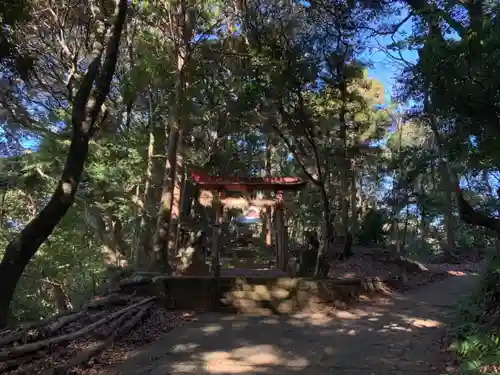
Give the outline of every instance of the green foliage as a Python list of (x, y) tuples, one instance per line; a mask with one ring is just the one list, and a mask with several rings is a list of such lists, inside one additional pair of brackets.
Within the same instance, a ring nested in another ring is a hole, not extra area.
[(500, 313), (498, 308), (500, 292), (499, 288), (500, 282), (500, 258), (494, 254), (471, 296), (467, 296), (459, 306), (455, 320), (450, 330), (450, 336), (454, 340), (451, 347), (462, 359), (461, 371), (465, 374), (484, 374), (488, 366), (498, 366), (500, 362), (500, 332), (498, 328), (498, 320)]
[(384, 229), (384, 225), (388, 219), (385, 214), (379, 210), (371, 209), (366, 214), (362, 221), (360, 229), (357, 235), (358, 240), (361, 244), (374, 245), (382, 245), (385, 237), (387, 233)]

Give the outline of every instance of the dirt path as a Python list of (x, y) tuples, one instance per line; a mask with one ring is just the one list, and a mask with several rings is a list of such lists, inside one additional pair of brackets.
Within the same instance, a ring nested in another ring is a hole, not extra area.
[(352, 310), (337, 312), (335, 316), (316, 315), (288, 317), (260, 317), (204, 315), (196, 322), (176, 329), (151, 345), (138, 349), (131, 358), (110, 374), (133, 375), (167, 375), (208, 374), (225, 375), (229, 374), (250, 375), (262, 374), (281, 375), (287, 374), (342, 375), (398, 375), (439, 374), (438, 356), (444, 331), (444, 323), (451, 315), (458, 299), (470, 290), (474, 277), (469, 275), (451, 277), (418, 290), (383, 301), (362, 303)]

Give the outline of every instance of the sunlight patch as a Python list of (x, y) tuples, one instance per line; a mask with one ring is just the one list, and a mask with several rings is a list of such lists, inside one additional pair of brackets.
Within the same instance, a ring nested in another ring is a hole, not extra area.
[(382, 332), (395, 331), (412, 332), (412, 329), (410, 328), (404, 327), (396, 323), (392, 323), (388, 325), (384, 325), (382, 330), (379, 331)]
[(420, 328), (426, 328), (441, 327), (442, 323), (441, 322), (429, 319), (414, 318), (407, 321), (409, 323), (414, 326)]
[(354, 320), (359, 319), (359, 317), (358, 315), (348, 311), (335, 311), (331, 314), (340, 319)]
[(202, 328), (200, 329), (204, 332), (210, 334), (218, 332), (222, 330), (222, 328), (221, 326), (217, 324), (212, 324), (214, 325), (209, 325)]
[(184, 352), (191, 351), (200, 346), (197, 344), (187, 343), (189, 344), (178, 344), (174, 346), (173, 345), (172, 352), (179, 353)]
[(320, 326), (326, 325), (332, 321), (332, 319), (326, 315), (321, 313), (315, 313), (311, 315), (308, 320), (311, 325)]
[(466, 276), (467, 274), (461, 271), (458, 271), (450, 270), (446, 272), (449, 274), (455, 276)]
[(284, 358), (281, 352), (270, 345), (258, 345), (254, 346), (242, 347), (230, 352), (215, 352), (204, 354), (205, 368), (208, 372), (216, 374), (232, 373), (233, 374), (261, 371), (263, 367), (285, 366), (292, 368), (305, 368), (308, 364), (307, 359), (293, 356), (295, 358)]

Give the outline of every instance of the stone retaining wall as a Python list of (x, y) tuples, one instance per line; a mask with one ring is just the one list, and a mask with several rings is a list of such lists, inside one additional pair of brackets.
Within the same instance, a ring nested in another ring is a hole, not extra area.
[(162, 298), (168, 308), (208, 311), (224, 311), (230, 313), (241, 313), (265, 315), (274, 314), (291, 314), (310, 308), (315, 305), (335, 302), (354, 303), (363, 295), (370, 296), (388, 293), (391, 288), (399, 287), (401, 283), (398, 278), (381, 280), (377, 278), (365, 279), (323, 279), (276, 277), (221, 277), (219, 289), (212, 277), (176, 277), (162, 276), (154, 278), (153, 285), (155, 294)]

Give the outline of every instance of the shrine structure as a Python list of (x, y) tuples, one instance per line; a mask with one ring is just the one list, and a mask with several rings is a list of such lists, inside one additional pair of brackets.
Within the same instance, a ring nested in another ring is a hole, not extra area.
[[(221, 267), (220, 262), (220, 247), (221, 225), (223, 220), (224, 208), (238, 208), (245, 209), (251, 207), (267, 208), (273, 211), (272, 217), (276, 235), (276, 266), (283, 271), (287, 271), (288, 256), (287, 241), (287, 232), (285, 226), (284, 209), (286, 204), (284, 200), (284, 191), (298, 191), (306, 186), (307, 182), (299, 178), (287, 177), (250, 177), (246, 178), (213, 176), (200, 172), (191, 171), (191, 177), (200, 190), (199, 199), (200, 204), (204, 206), (212, 206), (215, 212), (215, 219), (212, 243), (212, 257), (211, 261), (213, 277), (219, 280)], [(267, 192), (271, 191), (276, 193), (274, 199), (258, 199), (252, 196), (257, 191)], [(270, 241), (270, 235), (266, 242)]]

